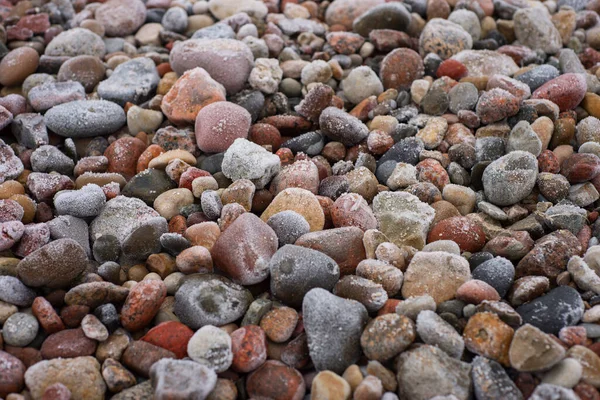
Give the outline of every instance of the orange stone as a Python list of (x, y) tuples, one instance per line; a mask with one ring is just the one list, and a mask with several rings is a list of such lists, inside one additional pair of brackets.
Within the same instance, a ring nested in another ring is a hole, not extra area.
[(66, 329), (63, 322), (50, 303), (50, 302), (43, 297), (36, 297), (32, 305), (32, 310), (33, 314), (38, 320), (40, 324), (46, 333), (50, 334)]
[(121, 174), (128, 180), (136, 174), (138, 160), (146, 148), (146, 145), (139, 139), (131, 137), (125, 137), (115, 141), (108, 147), (104, 153), (104, 156), (108, 158), (108, 172), (117, 173)]
[(194, 124), (199, 111), (207, 105), (216, 102), (226, 100), (226, 92), (224, 87), (210, 76), (203, 68), (198, 67), (191, 70), (186, 71), (175, 83), (164, 97), (162, 101), (161, 108), (164, 113), (171, 122), (177, 125)]
[(514, 330), (500, 319), (498, 315), (494, 313), (484, 312), (482, 313), (477, 313), (470, 318), (463, 332), (466, 348), (473, 353), (495, 360), (507, 367), (511, 366), (508, 355), (511, 342), (514, 334)]
[(130, 291), (121, 312), (121, 323), (126, 330), (133, 332), (138, 331), (150, 323), (158, 311), (166, 296), (167, 292), (164, 282), (157, 280), (143, 280), (135, 285)]
[(231, 333), (232, 347), (233, 357), (232, 368), (238, 372), (247, 373), (256, 369), (265, 362), (267, 357), (266, 338), (265, 332), (258, 326), (254, 325), (248, 325), (238, 329)]
[(136, 168), (136, 172), (141, 172), (147, 169), (150, 161), (166, 151), (163, 148), (155, 144), (151, 144), (153, 145), (148, 146), (140, 156), (137, 163)]
[(194, 333), (192, 330), (182, 323), (177, 321), (167, 321), (169, 322), (164, 322), (150, 329), (140, 340), (150, 343), (154, 345), (170, 351), (174, 353), (179, 360), (187, 356), (187, 346), (190, 339)]

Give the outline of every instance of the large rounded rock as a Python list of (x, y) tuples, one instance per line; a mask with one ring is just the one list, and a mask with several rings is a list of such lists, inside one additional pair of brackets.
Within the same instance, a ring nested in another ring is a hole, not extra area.
[(304, 326), (307, 336), (310, 356), (317, 370), (330, 370), (340, 374), (349, 366), (357, 362), (361, 354), (360, 339), (362, 331), (368, 319), (368, 314), (364, 306), (357, 301), (344, 299), (336, 296), (321, 288), (315, 288), (308, 292), (304, 299), (302, 308), (304, 321)]
[(123, 126), (126, 122), (126, 117), (125, 113), (121, 107), (113, 102), (101, 100), (80, 100), (53, 106), (45, 115), (44, 120), (48, 128), (60, 136), (74, 138), (80, 138), (91, 137), (113, 133)]
[(39, 63), (39, 54), (33, 49), (25, 46), (16, 49), (5, 55), (0, 62), (0, 83), (4, 86), (13, 86), (21, 84), (27, 77), (36, 71)]
[(484, 190), (487, 200), (492, 203), (499, 206), (506, 206), (514, 204), (520, 201), (530, 194), (535, 185), (538, 169), (537, 159), (531, 153), (522, 151), (514, 151), (492, 162), (485, 170), (482, 177)]
[[(558, 230), (549, 234), (538, 240), (532, 250), (530, 251), (521, 259), (516, 268), (516, 277), (519, 278), (526, 276), (545, 276), (552, 280), (556, 279), (559, 274), (566, 270), (567, 264), (572, 257), (580, 255), (582, 251), (582, 248), (578, 238), (568, 230)], [(572, 215), (570, 220), (574, 220)]]
[(438, 18), (434, 18), (429, 21), (421, 33), (419, 40), (419, 49), (422, 54), (434, 53), (445, 60), (455, 55), (464, 50), (471, 50), (473, 43), (472, 36), (459, 25), (444, 19)]
[(435, 251), (437, 252), (419, 252), (412, 259), (404, 275), (404, 283), (402, 289), (402, 296), (405, 298), (416, 296), (429, 295), (439, 304), (447, 300), (453, 299), (457, 290), (462, 284), (471, 279), (470, 267), (468, 261), (462, 257), (451, 253)]
[(372, 8), (354, 20), (353, 25), (353, 30), (363, 36), (368, 38), (370, 31), (377, 29), (391, 29), (401, 31), (405, 31), (409, 26), (411, 19), (411, 15), (403, 4), (393, 2), (379, 5)]
[(104, 27), (105, 31), (108, 36), (116, 36), (123, 37), (135, 33), (139, 27), (143, 24), (146, 19), (146, 5), (140, 0), (110, 0), (105, 3), (96, 9), (95, 14), (95, 19)]
[(233, 143), (236, 139), (241, 138), (246, 139), (252, 122), (252, 118), (249, 112), (244, 108), (234, 103), (223, 101), (218, 101), (208, 105), (200, 109), (195, 120), (195, 133), (198, 146), (203, 152), (212, 153), (218, 153), (226, 151)]
[(341, 275), (338, 265), (332, 258), (321, 252), (308, 248), (292, 245), (285, 245), (276, 252), (271, 259), (269, 265), (271, 276), (271, 293), (291, 307), (300, 307), (305, 296), (312, 288), (320, 288), (331, 291)]
[(74, 57), (82, 55), (87, 55), (99, 57), (103, 57), (106, 51), (104, 42), (100, 36), (87, 29), (81, 28), (75, 28), (63, 32), (56, 36), (52, 40), (47, 46), (44, 54), (47, 56), (59, 56)]
[(278, 248), (278, 239), (275, 233), (268, 225), (255, 215), (251, 213), (244, 213), (237, 218), (218, 238), (211, 251), (213, 260), (218, 267), (236, 282), (245, 285), (251, 285), (261, 282), (267, 278), (269, 273), (269, 261)]
[(252, 70), (254, 57), (249, 47), (241, 41), (230, 39), (191, 39), (181, 42), (177, 42), (170, 54), (170, 60), (173, 70), (182, 76), (185, 71), (198, 67), (205, 69), (212, 78), (224, 86), (228, 95), (235, 94), (243, 88)]
[(546, 370), (550, 368), (562, 360), (565, 355), (565, 349), (555, 340), (551, 336), (546, 334), (539, 329), (526, 322), (525, 324), (515, 331), (509, 351), (509, 357), (511, 366), (518, 371), (527, 372)]
[(90, 224), (90, 236), (93, 242), (101, 236), (109, 235), (114, 236), (118, 239), (119, 243), (123, 243), (130, 234), (150, 220), (160, 216), (155, 210), (145, 204), (142, 200), (123, 196), (119, 196), (108, 201), (99, 216)]
[(31, 287), (40, 287), (44, 286), (52, 288), (64, 288), (69, 286), (73, 280), (79, 276), (86, 267), (87, 257), (85, 250), (75, 240), (69, 239), (59, 239), (51, 242), (30, 254), (20, 261), (17, 267), (17, 273), (22, 282)]
[(57, 359), (41, 361), (31, 366), (25, 374), (25, 382), (29, 391), (34, 399), (41, 399), (48, 387), (53, 384), (60, 383), (69, 389), (72, 399), (102, 400), (106, 391), (106, 385), (100, 372), (100, 363), (93, 357), (78, 357), (69, 359)]
[(243, 316), (253, 300), (252, 295), (247, 289), (230, 281), (226, 277), (210, 274), (195, 274), (187, 276), (175, 294), (174, 312), (184, 324), (195, 330), (206, 325), (221, 326), (235, 321)]
[(414, 80), (422, 78), (424, 74), (424, 64), (419, 54), (413, 50), (408, 48), (398, 48), (389, 53), (381, 62), (380, 75), (385, 89), (409, 90)]
[(6, 275), (4, 276), (0, 276), (0, 301), (15, 305), (21, 307), (30, 307), (35, 298), (36, 293), (31, 289), (26, 286), (16, 277)]
[(549, 14), (545, 8), (532, 7), (518, 9), (513, 16), (515, 36), (521, 44), (535, 50), (540, 50), (546, 53), (553, 54), (562, 48), (562, 42), (560, 34), (554, 25)]

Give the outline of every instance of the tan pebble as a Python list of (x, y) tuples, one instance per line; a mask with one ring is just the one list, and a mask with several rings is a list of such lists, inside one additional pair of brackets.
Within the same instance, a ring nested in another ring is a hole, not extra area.
[(0, 184), (0, 199), (8, 199), (17, 194), (25, 194), (25, 190), (23, 185), (18, 182), (13, 180), (10, 180)]
[(190, 152), (183, 150), (171, 150), (161, 154), (150, 161), (148, 168), (164, 169), (170, 161), (175, 159), (179, 159), (191, 165), (196, 165), (196, 159)]
[(356, 388), (362, 382), (363, 378), (362, 372), (361, 372), (359, 367), (355, 363), (346, 368), (342, 376), (346, 380), (350, 386), (353, 393)]
[(179, 210), (183, 207), (194, 203), (194, 197), (191, 190), (184, 188), (177, 189), (172, 189), (162, 193), (155, 200), (153, 205), (155, 210), (162, 216), (167, 219), (169, 219), (179, 214)]
[(338, 375), (330, 371), (322, 371), (313, 379), (311, 387), (311, 399), (320, 400), (346, 400), (350, 398), (351, 394), (351, 388), (348, 382)]

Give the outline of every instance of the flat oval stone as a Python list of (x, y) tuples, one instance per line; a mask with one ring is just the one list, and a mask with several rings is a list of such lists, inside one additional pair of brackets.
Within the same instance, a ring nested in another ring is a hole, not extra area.
[(48, 336), (42, 345), (41, 349), (42, 357), (46, 359), (61, 358), (71, 358), (83, 356), (89, 356), (93, 355), (96, 349), (97, 342), (86, 337), (82, 328), (76, 329), (69, 329), (58, 332)]
[(115, 132), (126, 123), (126, 115), (122, 108), (116, 104), (112, 102), (101, 100), (78, 100), (53, 107), (46, 113), (44, 119), (47, 127), (55, 133), (63, 137), (78, 138), (92, 137), (100, 135), (106, 135)]
[(547, 82), (535, 90), (532, 94), (532, 99), (546, 99), (551, 101), (558, 105), (561, 111), (574, 109), (583, 99), (587, 90), (587, 84), (584, 74), (567, 73), (559, 76)]
[(29, 286), (36, 287), (46, 286), (52, 288), (63, 288), (68, 286), (85, 269), (87, 262), (87, 256), (85, 251), (75, 240), (69, 239), (58, 239), (29, 254), (29, 255), (20, 261), (17, 267), (18, 276), (23, 282)]

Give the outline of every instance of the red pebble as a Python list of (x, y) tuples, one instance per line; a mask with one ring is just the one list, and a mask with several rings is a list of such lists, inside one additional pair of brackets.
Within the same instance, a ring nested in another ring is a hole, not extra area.
[(585, 345), (587, 338), (587, 332), (584, 326), (568, 326), (561, 329), (558, 334), (559, 339), (569, 347), (577, 345)]
[(259, 326), (253, 325), (248, 325), (238, 329), (231, 333), (233, 358), (232, 368), (238, 372), (247, 373), (256, 369), (265, 362), (267, 358), (266, 337), (265, 333)]
[(41, 346), (41, 354), (44, 359), (63, 358), (71, 358), (83, 356), (89, 356), (93, 355), (96, 349), (97, 342), (86, 337), (82, 329), (78, 328), (79, 329), (70, 329), (61, 331), (48, 336)]
[(464, 64), (456, 60), (451, 59), (447, 59), (440, 64), (437, 70), (436, 74), (438, 78), (445, 76), (449, 77), (455, 80), (459, 80), (464, 77), (468, 75), (468, 70)]
[(193, 180), (199, 177), (206, 177), (212, 175), (208, 172), (195, 167), (188, 168), (181, 174), (179, 182), (179, 188), (186, 188), (192, 191), (192, 184)]
[(558, 159), (554, 153), (550, 150), (544, 150), (538, 157), (538, 164), (540, 172), (546, 172), (556, 174), (560, 171), (560, 165)]
[(424, 182), (428, 182), (434, 184), (441, 192), (445, 186), (450, 183), (450, 179), (448, 173), (440, 163), (436, 160), (429, 158), (418, 163), (416, 166), (419, 181)]
[(178, 360), (187, 356), (187, 345), (194, 332), (184, 324), (176, 321), (167, 321), (169, 322), (164, 322), (150, 329), (140, 340), (147, 342), (173, 352), (177, 356)]
[(36, 297), (32, 305), (32, 310), (33, 314), (38, 320), (40, 324), (46, 333), (50, 334), (66, 329), (63, 322), (50, 303), (50, 302), (43, 297)]
[(532, 93), (531, 99), (547, 99), (558, 105), (561, 111), (573, 109), (582, 101), (587, 90), (587, 84), (584, 74), (568, 73), (559, 76), (547, 82)]
[(428, 243), (440, 240), (451, 240), (457, 243), (462, 251), (475, 252), (479, 251), (485, 245), (486, 237), (482, 227), (467, 217), (457, 216), (442, 220), (436, 224), (430, 232), (428, 238)]
[(271, 398), (295, 400), (299, 400), (303, 398), (305, 394), (306, 388), (304, 380), (300, 372), (278, 361), (273, 360), (269, 360), (248, 376), (246, 383), (247, 393), (250, 398)]
[(395, 299), (388, 299), (382, 308), (378, 311), (377, 316), (383, 315), (386, 314), (392, 314), (396, 312), (396, 309), (397, 305), (403, 300)]
[(567, 178), (570, 183), (581, 183), (592, 180), (595, 177), (600, 173), (600, 158), (593, 154), (585, 153), (575, 153), (563, 162), (561, 166), (561, 174)]
[(473, 279), (464, 283), (457, 289), (456, 298), (470, 304), (479, 304), (485, 301), (498, 301), (501, 299), (498, 293), (492, 286), (485, 282), (480, 280)]
[(157, 280), (143, 280), (135, 285), (130, 291), (121, 311), (121, 323), (125, 329), (134, 332), (140, 330), (150, 323), (159, 310), (161, 305), (166, 297), (167, 291), (166, 286), (163, 281)]
[(109, 160), (108, 168), (108, 172), (120, 173), (127, 179), (131, 179), (136, 173), (136, 169), (138, 160), (146, 148), (146, 145), (139, 139), (131, 137), (125, 137), (115, 141), (108, 147), (104, 153), (104, 156)]

